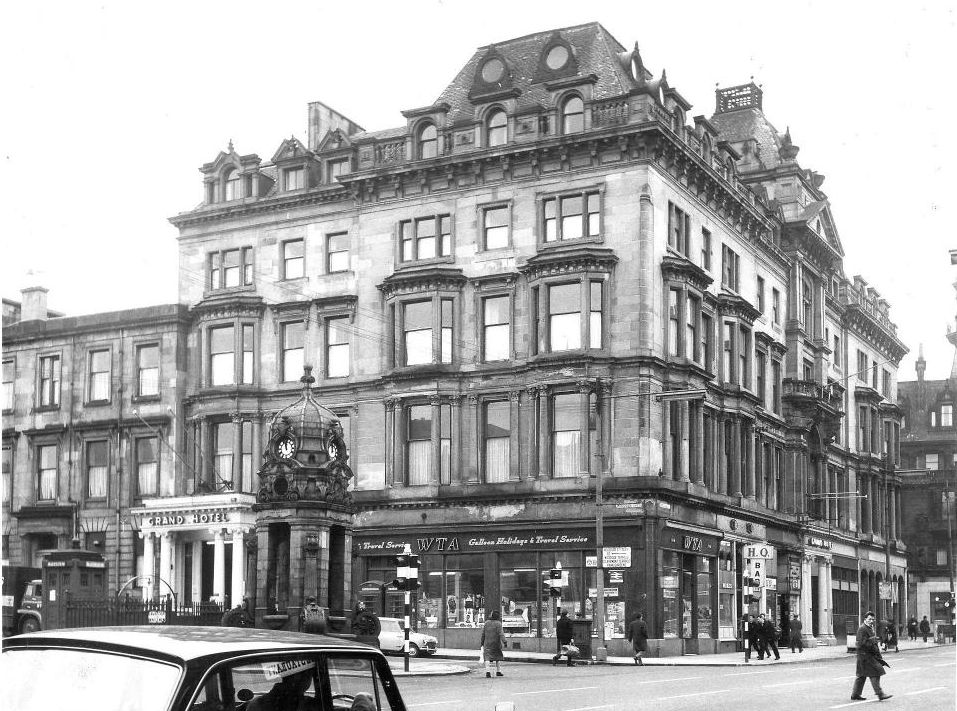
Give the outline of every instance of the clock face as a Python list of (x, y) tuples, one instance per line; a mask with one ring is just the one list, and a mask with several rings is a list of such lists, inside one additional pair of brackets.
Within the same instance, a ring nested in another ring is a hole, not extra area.
[(277, 450), (280, 456), (284, 458), (290, 458), (296, 453), (296, 446), (295, 442), (292, 438), (286, 437), (279, 441), (277, 446)]
[(330, 459), (339, 459), (339, 448), (338, 444), (334, 441), (329, 443), (327, 448), (327, 452)]

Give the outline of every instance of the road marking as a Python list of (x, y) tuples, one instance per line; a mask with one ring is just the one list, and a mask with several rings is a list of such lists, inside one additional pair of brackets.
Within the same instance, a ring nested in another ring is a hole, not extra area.
[(950, 661), (945, 663), (939, 664), (937, 664), (931, 665), (935, 667), (951, 666), (955, 663), (954, 661)]
[(701, 676), (694, 676), (692, 677), (670, 678), (666, 678), (655, 680), (650, 680), (646, 681), (638, 682), (640, 684), (644, 684), (659, 683), (676, 681), (693, 680), (704, 678)]
[(591, 711), (595, 709), (613, 708), (613, 705), (600, 705), (602, 706), (579, 707), (580, 708), (570, 709), (566, 711)]
[(911, 668), (899, 668), (901, 669), (891, 667), (891, 670), (895, 672), (909, 672), (916, 671), (920, 668), (915, 667)]
[(660, 697), (655, 701), (662, 701), (685, 698), (693, 697), (697, 696), (714, 694), (723, 693), (728, 693), (732, 690), (728, 689), (729, 690), (717, 690), (693, 693), (674, 696), (668, 697)]
[(905, 693), (906, 694), (902, 694), (906, 696), (921, 694), (944, 689), (947, 687), (940, 686), (938, 687), (934, 687), (917, 691)]
[(724, 675), (725, 676), (740, 676), (760, 674), (764, 674), (771, 673), (771, 670), (763, 670), (761, 671), (743, 672)]
[(806, 680), (789, 682), (770, 685), (765, 685), (764, 689), (765, 688), (771, 688), (787, 686), (803, 684), (811, 683), (815, 683), (820, 680), (810, 679), (812, 680)]
[(441, 701), (433, 702), (425, 702), (421, 703), (407, 704), (407, 706), (412, 707), (427, 706), (432, 705), (449, 704), (462, 703), (462, 700), (454, 699), (452, 700)]
[(559, 689), (544, 690), (521, 692), (515, 692), (514, 695), (526, 695), (548, 693), (557, 693), (573, 691), (598, 689), (600, 687), (594, 686), (587, 687), (582, 687)]
[(830, 707), (830, 709), (840, 709), (845, 707), (858, 705), (864, 703), (868, 703), (873, 702), (878, 700), (876, 697), (874, 698), (868, 698), (863, 700), (853, 701), (843, 704)]

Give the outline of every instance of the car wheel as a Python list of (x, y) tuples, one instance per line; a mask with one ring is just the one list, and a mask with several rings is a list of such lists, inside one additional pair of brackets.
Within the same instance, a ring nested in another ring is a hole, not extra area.
[(21, 633), (24, 634), (40, 631), (40, 626), (39, 621), (32, 617), (28, 617), (21, 622), (19, 628)]
[(410, 643), (408, 655), (411, 657), (416, 657), (420, 655), (420, 651), (418, 646), (414, 643)]

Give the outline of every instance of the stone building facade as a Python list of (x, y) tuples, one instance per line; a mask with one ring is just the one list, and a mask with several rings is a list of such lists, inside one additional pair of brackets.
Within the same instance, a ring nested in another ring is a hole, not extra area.
[[(309, 106), (308, 140), (284, 139), (268, 162), (230, 147), (202, 167), (205, 202), (171, 219), (180, 232), (180, 301), (188, 310), (179, 453), (182, 488), (135, 510), (147, 531), (174, 534), (160, 569), (182, 582), (186, 571), (173, 511), (227, 491), (241, 528), (249, 523), (269, 418), (297, 397), (304, 364), (314, 365), (314, 397), (338, 417), (350, 455), (355, 519), (342, 535), (352, 544), (351, 594), (392, 612), (393, 554), (407, 544), (423, 557), (415, 618), (446, 646), (475, 646), (486, 612), (500, 609), (513, 648), (552, 649), (556, 604), (594, 620), (602, 575), (604, 636), (611, 652), (623, 650), (625, 624), (643, 611), (659, 654), (733, 649), (742, 611), (767, 611), (780, 622), (799, 612), (806, 635), (831, 644), (863, 608), (877, 606), (880, 581), (895, 583), (887, 614), (899, 614), (906, 566), (898, 522), (896, 367), (904, 352), (884, 300), (860, 278), (844, 276), (842, 247), (819, 174), (801, 167), (790, 134), (778, 132), (764, 115), (762, 91), (753, 84), (717, 90), (715, 114), (691, 116), (691, 103), (596, 22), (522, 37), (479, 49), (432, 105), (404, 111), (405, 125), (371, 133), (318, 101)], [(557, 604), (544, 589), (545, 575), (560, 562), (563, 594)], [(603, 551), (599, 556), (595, 488), (602, 479)], [(256, 545), (243, 533), (245, 549), (247, 595)], [(754, 603), (744, 601), (744, 578), (761, 578)]]

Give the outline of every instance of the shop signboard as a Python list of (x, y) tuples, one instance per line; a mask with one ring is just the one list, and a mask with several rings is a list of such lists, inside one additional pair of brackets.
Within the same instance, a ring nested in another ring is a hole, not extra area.
[(742, 553), (743, 557), (751, 559), (762, 559), (769, 560), (775, 558), (776, 551), (774, 547), (764, 543), (751, 543), (744, 544)]
[(801, 591), (801, 564), (800, 560), (791, 557), (788, 562), (788, 577), (790, 590), (795, 591)]
[(624, 571), (620, 570), (609, 570), (608, 573), (608, 580), (610, 584), (621, 584), (624, 582), (623, 579)]
[(585, 568), (598, 568), (597, 561), (598, 560), (597, 555), (585, 555)]
[(879, 595), (880, 599), (885, 600), (892, 600), (892, 587), (893, 587), (891, 582), (880, 582), (879, 585)]
[(602, 552), (602, 567), (607, 568), (630, 568), (632, 564), (631, 557), (631, 547), (603, 547)]
[(619, 597), (619, 590), (616, 586), (611, 588), (604, 588), (603, 593), (605, 597)]
[[(354, 550), (357, 555), (393, 555), (403, 550), (408, 544), (416, 554), (471, 553), (490, 551), (514, 551), (547, 549), (554, 550), (571, 550), (594, 547), (594, 530), (576, 530), (560, 532), (550, 531), (533, 531), (487, 535), (479, 533), (443, 535), (411, 535), (407, 538), (366, 538), (354, 539)], [(618, 548), (605, 548), (614, 551)]]

